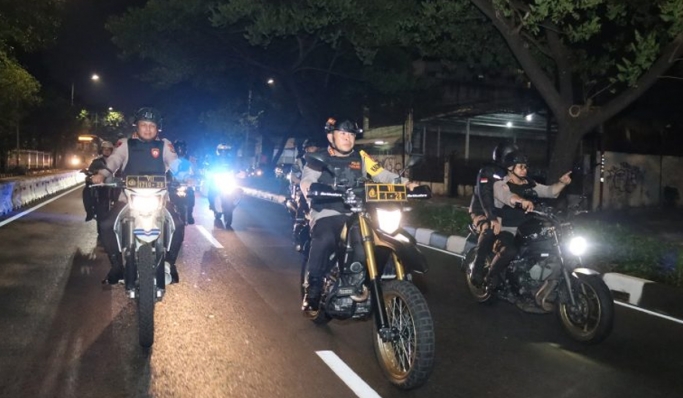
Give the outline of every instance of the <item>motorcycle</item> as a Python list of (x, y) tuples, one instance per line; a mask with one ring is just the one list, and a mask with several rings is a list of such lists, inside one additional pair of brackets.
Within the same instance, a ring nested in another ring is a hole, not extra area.
[(229, 228), (232, 223), (234, 210), (242, 199), (243, 192), (238, 183), (238, 179), (239, 175), (233, 171), (226, 168), (221, 168), (210, 173), (210, 185), (208, 195), (216, 222), (222, 220), (225, 228)]
[[(114, 205), (120, 194), (120, 190), (111, 188), (104, 188), (100, 189), (91, 189), (94, 205), (97, 225), (98, 237), (100, 232), (100, 221), (107, 215)], [(80, 172), (84, 174), (86, 179), (86, 189), (89, 189), (91, 185), (90, 180), (95, 173), (87, 169), (81, 169)]]
[(166, 208), (168, 192), (165, 176), (128, 175), (123, 181), (117, 179), (114, 183), (93, 184), (92, 187), (105, 186), (116, 188), (122, 188), (128, 203), (117, 216), (114, 227), (119, 246), (124, 262), (124, 280), (128, 297), (137, 301), (137, 307), (139, 344), (147, 349), (152, 346), (154, 341), (154, 317), (155, 303), (163, 299), (165, 292), (165, 286), (171, 282), (170, 269), (164, 262), (166, 252), (170, 247), (172, 237), (175, 231), (175, 226), (172, 216)]
[[(314, 200), (318, 198), (341, 198), (350, 209), (352, 213), (341, 233), (340, 245), (330, 258), (329, 271), (323, 278), (323, 288), (317, 310), (304, 309), (304, 315), (315, 324), (322, 325), (334, 319), (367, 320), (374, 316), (373, 340), (376, 356), (385, 376), (395, 385), (402, 389), (412, 389), (424, 384), (431, 374), (434, 362), (435, 344), (433, 320), (424, 296), (412, 282), (411, 272), (422, 273), (427, 271), (426, 260), (417, 247), (415, 239), (400, 227), (401, 205), (409, 198), (428, 198), (432, 196), (428, 187), (419, 187), (409, 193), (403, 184), (382, 184), (360, 181), (350, 186), (336, 183), (331, 187), (323, 184), (312, 184), (308, 196)], [(303, 263), (301, 280), (302, 300), (308, 283), (307, 261)], [(323, 158), (316, 158), (319, 163), (324, 164)], [(310, 161), (317, 161), (313, 154)]]
[[(529, 213), (525, 222), (518, 227), (515, 239), (519, 252), (503, 273), (501, 286), (491, 291), (485, 284), (477, 285), (471, 279), (473, 263), (478, 236), (476, 230), (471, 226), (463, 254), (463, 265), (469, 290), (475, 300), (481, 303), (488, 303), (500, 298), (517, 305), (527, 312), (540, 313), (555, 313), (563, 329), (574, 340), (588, 344), (596, 344), (605, 339), (612, 330), (614, 318), (613, 298), (610, 291), (597, 271), (584, 267), (582, 258), (588, 247), (585, 238), (575, 235), (571, 218), (574, 212), (562, 213), (550, 207), (537, 205), (536, 209)], [(484, 274), (488, 272), (493, 255), (486, 258)]]
[(293, 222), (292, 235), (292, 239), (295, 249), (307, 256), (308, 251), (310, 244), (310, 228), (308, 220), (309, 206), (302, 193), (299, 185), (299, 181), (301, 177), (301, 172), (297, 174), (291, 170), (287, 177), (290, 182), (288, 196), (285, 200), (284, 204)]

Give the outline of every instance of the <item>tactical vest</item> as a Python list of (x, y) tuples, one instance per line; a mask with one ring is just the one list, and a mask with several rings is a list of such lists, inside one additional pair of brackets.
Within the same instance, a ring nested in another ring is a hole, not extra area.
[(145, 142), (138, 139), (128, 139), (128, 160), (124, 171), (124, 175), (164, 175), (166, 171), (165, 163), (163, 159), (164, 141), (160, 140)]
[[(354, 151), (349, 156), (341, 157), (328, 155), (325, 162), (327, 166), (330, 170), (336, 170), (337, 177), (336, 182), (339, 185), (351, 186), (357, 182), (360, 178), (364, 177), (362, 167), (362, 157), (358, 152)], [(316, 211), (320, 211), (324, 209), (334, 210), (343, 213), (348, 212), (348, 208), (344, 205), (342, 198), (331, 198), (329, 199), (317, 199), (312, 202), (312, 209)], [(317, 182), (322, 184), (333, 185), (335, 182), (335, 175), (325, 168)]]
[[(508, 227), (517, 227), (523, 223), (526, 218), (526, 214), (524, 210), (520, 208), (514, 208), (507, 205), (500, 209), (499, 213), (502, 218), (502, 225)], [(525, 184), (518, 185), (508, 181), (507, 184), (511, 192), (526, 200), (534, 201), (538, 196), (534, 188), (537, 184), (532, 180), (528, 178)]]
[(500, 181), (506, 173), (504, 169), (496, 165), (490, 164), (492, 165), (486, 165), (480, 169), (470, 205), (469, 212), (478, 215), (482, 215), (483, 214), (492, 217), (498, 214), (494, 205), (493, 186), (496, 181)]

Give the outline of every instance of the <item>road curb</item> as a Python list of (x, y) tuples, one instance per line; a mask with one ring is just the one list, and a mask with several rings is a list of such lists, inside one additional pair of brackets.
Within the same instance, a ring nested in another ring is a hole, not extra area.
[[(683, 290), (648, 280), (618, 273), (604, 273), (603, 279), (614, 295), (616, 300), (657, 313), (683, 320)], [(456, 256), (464, 250), (466, 238), (458, 235), (443, 235), (431, 229), (405, 226), (404, 230), (416, 238), (418, 244), (447, 252)], [(247, 195), (277, 203), (283, 204), (286, 198), (282, 195), (278, 195), (250, 188), (243, 188)]]

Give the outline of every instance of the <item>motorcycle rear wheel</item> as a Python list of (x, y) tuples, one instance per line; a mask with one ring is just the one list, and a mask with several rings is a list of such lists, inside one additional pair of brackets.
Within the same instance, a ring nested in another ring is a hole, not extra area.
[(614, 305), (610, 290), (599, 276), (578, 274), (576, 278), (572, 278), (572, 287), (576, 301), (576, 306), (572, 306), (566, 293), (560, 295), (568, 298), (564, 300), (558, 300), (556, 311), (559, 321), (563, 328), (574, 340), (588, 344), (596, 344), (602, 341), (611, 333), (614, 319)]
[(142, 347), (147, 348), (151, 347), (154, 342), (154, 314), (156, 287), (155, 259), (150, 245), (146, 244), (139, 248), (137, 265), (138, 275), (138, 298), (137, 303), (138, 315), (139, 343)]
[(396, 341), (383, 341), (378, 332), (376, 322), (373, 331), (373, 339), (376, 356), (384, 373), (391, 383), (402, 389), (406, 390), (418, 387), (425, 383), (430, 376), (434, 365), (435, 343), (434, 324), (426, 300), (420, 291), (410, 282), (403, 280), (394, 280), (383, 283), (382, 288), (387, 319), (390, 327), (396, 329), (399, 337)]

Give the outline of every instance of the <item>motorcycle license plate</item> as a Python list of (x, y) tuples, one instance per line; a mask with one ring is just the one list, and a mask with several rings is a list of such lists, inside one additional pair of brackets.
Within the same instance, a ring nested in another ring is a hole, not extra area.
[(406, 186), (401, 184), (389, 184), (369, 183), (365, 185), (366, 199), (367, 202), (388, 202), (407, 201), (406, 192)]
[(130, 175), (125, 177), (125, 181), (126, 187), (130, 188), (149, 189), (166, 189), (166, 180), (165, 176), (161, 175)]

